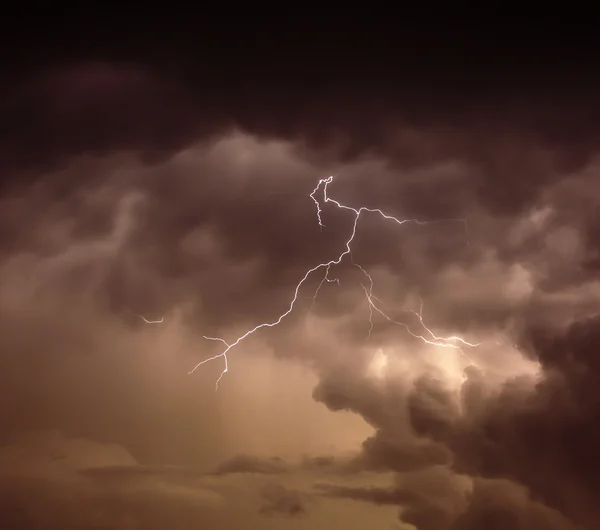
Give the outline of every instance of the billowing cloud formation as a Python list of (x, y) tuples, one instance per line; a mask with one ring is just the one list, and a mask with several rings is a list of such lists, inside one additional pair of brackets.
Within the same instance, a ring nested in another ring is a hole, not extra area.
[(598, 433), (595, 419), (598, 396), (595, 390), (597, 374), (595, 355), (598, 345), (598, 319), (593, 318), (571, 324), (567, 331), (557, 337), (539, 336), (533, 341), (546, 370), (544, 378), (533, 388), (516, 380), (504, 385), (500, 391), (482, 399), (483, 383), (479, 377), (469, 377), (461, 389), (465, 414), (453, 417), (446, 412), (445, 404), (451, 400), (437, 385), (418, 388), (411, 403), (413, 424), (419, 433), (441, 441), (451, 448), (456, 458), (455, 467), (467, 474), (511, 479), (528, 486), (539, 499), (573, 517), (590, 524), (598, 519), (594, 504), (597, 474), (590, 463), (596, 450)]
[[(2, 139), (3, 167), (10, 177), (0, 203), (0, 361), (6, 384), (0, 385), (1, 438), (6, 441), (14, 432), (52, 428), (74, 436), (45, 440), (43, 458), (31, 455), (27, 438), (4, 447), (6, 506), (27, 506), (28, 490), (13, 503), (10, 482), (46, 473), (68, 489), (108, 487), (113, 508), (134, 490), (138, 508), (128, 516), (106, 509), (109, 517), (168, 525), (213, 518), (214, 481), (255, 480), (250, 511), (267, 525), (284, 524), (264, 514), (307, 515), (308, 486), (293, 483), (304, 473), (328, 476), (311, 496), (393, 507), (402, 523), (426, 530), (495, 528), (596, 528), (600, 519), (594, 500), (600, 491), (596, 471), (598, 376), (594, 352), (599, 343), (598, 165), (590, 128), (579, 143), (547, 126), (547, 110), (533, 106), (521, 115), (456, 117), (450, 112), (432, 120), (398, 107), (386, 117), (360, 109), (342, 114), (343, 102), (303, 114), (304, 121), (282, 114), (285, 127), (238, 112), (208, 115), (188, 89), (140, 69), (97, 64), (44, 73), (13, 91), (7, 123), (15, 123), (15, 135)], [(275, 320), (288, 306), (296, 284), (308, 268), (339, 255), (351, 229), (351, 218), (329, 204), (323, 211), (324, 228), (319, 227), (309, 192), (328, 174), (337, 175), (328, 193), (348, 205), (380, 207), (398, 216), (441, 222), (401, 227), (367, 214), (358, 227), (351, 257), (373, 276), (375, 301), (390, 319), (374, 311), (371, 331), (363, 275), (349, 260), (330, 272), (341, 281), (325, 283), (313, 299), (322, 275), (309, 279), (294, 311), (280, 326), (257, 334), (231, 353), (230, 370), (216, 396), (213, 384), (223, 366), (219, 360), (189, 378), (186, 373), (197, 361), (220, 352), (218, 343), (203, 341), (202, 334), (232, 340), (260, 322)], [(481, 346), (458, 349), (430, 346), (408, 332), (425, 337), (459, 335)], [(146, 495), (148, 484), (178, 502), (181, 519), (169, 508), (157, 515)], [(353, 484), (354, 480), (393, 473), (393, 484)], [(37, 494), (45, 508), (59, 502), (44, 488)], [(304, 459), (299, 467), (272, 458), (278, 454)], [(203, 482), (188, 483), (207, 470), (214, 473)], [(197, 518), (186, 510), (197, 502), (203, 505)], [(31, 119), (28, 128), (16, 128), (25, 113)], [(13, 520), (25, 525), (22, 512), (11, 511)]]

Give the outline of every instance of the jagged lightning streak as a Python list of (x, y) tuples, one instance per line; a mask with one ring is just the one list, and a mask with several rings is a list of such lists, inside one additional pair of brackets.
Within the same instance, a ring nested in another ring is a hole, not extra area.
[(400, 225), (410, 222), (421, 225), (435, 223), (441, 221), (421, 221), (414, 219), (401, 220), (385, 213), (380, 209), (364, 207), (355, 208), (342, 204), (328, 196), (328, 186), (333, 180), (333, 175), (325, 179), (321, 179), (309, 196), (316, 205), (318, 223), (321, 229), (325, 226), (322, 219), (322, 206), (316, 195), (321, 189), (323, 194), (323, 204), (330, 203), (340, 209), (354, 213), (354, 218), (350, 235), (345, 244), (345, 249), (335, 258), (329, 261), (320, 263), (308, 270), (296, 286), (292, 299), (287, 310), (272, 322), (262, 323), (249, 330), (229, 344), (224, 339), (212, 337), (203, 337), (208, 340), (223, 342), (225, 348), (221, 353), (203, 360), (195, 365), (188, 373), (193, 374), (199, 367), (209, 362), (222, 358), (225, 364), (223, 369), (216, 383), (216, 390), (219, 383), (228, 371), (228, 353), (248, 337), (263, 328), (276, 326), (292, 312), (298, 299), (300, 289), (309, 277), (318, 270), (325, 269), (325, 274), (318, 286), (313, 299), (313, 303), (321, 287), (326, 281), (339, 283), (338, 278), (330, 278), (329, 274), (332, 267), (340, 264), (346, 256), (350, 257), (353, 265), (360, 269), (369, 281), (369, 287), (363, 286), (369, 306), (370, 316), (370, 333), (373, 327), (373, 311), (375, 311), (391, 322), (405, 326), (410, 334), (430, 345), (460, 349), (456, 342), (469, 346), (476, 346), (459, 337), (440, 338), (436, 336), (424, 325), (421, 313), (415, 313), (430, 338), (412, 333), (408, 326), (400, 322), (396, 322), (389, 317), (374, 303), (373, 288), (373, 279), (364, 268), (353, 261), (351, 246), (356, 234), (359, 219), (364, 212), (377, 214), (385, 219)]
[[(413, 332), (408, 324), (404, 322), (394, 320), (379, 307), (375, 304), (373, 300), (381, 301), (371, 293), (363, 286), (365, 293), (371, 311), (370, 315), (372, 319), (373, 309), (391, 323), (404, 327), (407, 332), (413, 337), (418, 339), (429, 345), (445, 348), (451, 348), (457, 350), (464, 356), (471, 366), (476, 366), (472, 358), (463, 350), (463, 346), (474, 348), (481, 345), (483, 343), (471, 343), (460, 337), (455, 335), (448, 337), (439, 337), (432, 332), (425, 324), (423, 320), (423, 300), (421, 303), (419, 312), (412, 310), (407, 310), (417, 317), (427, 336), (420, 335)], [(374, 326), (371, 320), (371, 329)]]
[(145, 318), (145, 317), (141, 315), (136, 315), (146, 323), (149, 324), (160, 324), (164, 322), (164, 316), (162, 317), (158, 320), (149, 320)]
[[(219, 355), (224, 357), (224, 368), (219, 377), (216, 381), (215, 386), (215, 391), (218, 390), (218, 387), (221, 380), (228, 371), (228, 360), (226, 354)], [(229, 350), (231, 347), (226, 341), (221, 338), (203, 336), (204, 339), (213, 341), (217, 341), (222, 343), (226, 346)], [(215, 359), (219, 357), (219, 356), (216, 356)], [(208, 359), (205, 361), (212, 360)]]
[(374, 300), (384, 304), (380, 299), (371, 293), (363, 286), (369, 306), (387, 320), (392, 323), (403, 326), (410, 335), (421, 340), (426, 343), (434, 346), (445, 347), (460, 349), (459, 345), (455, 344), (456, 342), (460, 343), (464, 346), (475, 347), (479, 346), (483, 343), (471, 343), (458, 336), (442, 337), (437, 336), (425, 325), (422, 314), (423, 312), (423, 300), (420, 301), (420, 308), (419, 312), (412, 310), (406, 310), (417, 317), (422, 327), (427, 333), (429, 339), (421, 335), (417, 335), (411, 331), (410, 326), (403, 322), (399, 322), (394, 320), (390, 317), (379, 307), (374, 302)]

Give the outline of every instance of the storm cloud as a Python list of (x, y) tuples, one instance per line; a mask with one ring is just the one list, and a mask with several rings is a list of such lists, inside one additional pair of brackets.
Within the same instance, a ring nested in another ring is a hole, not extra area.
[[(274, 83), (258, 82), (265, 70), (240, 67), (237, 85), (230, 68), (220, 91), (215, 68), (204, 65), (196, 79), (143, 60), (73, 59), (29, 69), (2, 85), (0, 236), (0, 510), (6, 527), (183, 528), (187, 525), (276, 528), (292, 524), (314, 528), (382, 526), (436, 530), (596, 528), (600, 522), (597, 460), (600, 296), (598, 110), (592, 83), (561, 83), (549, 74), (520, 92), (521, 73), (483, 94), (484, 76), (469, 91), (450, 67), (420, 77), (403, 55), (404, 77), (389, 79), (378, 63), (360, 80), (342, 75), (307, 77), (302, 90), (292, 63), (281, 66), (290, 76)], [(187, 375), (197, 363), (224, 351), (218, 337), (230, 344), (260, 323), (276, 321), (290, 306), (297, 284), (309, 269), (340, 256), (353, 230), (353, 213), (325, 200), (322, 179), (332, 175), (328, 197), (352, 208), (381, 208), (387, 215), (420, 221), (399, 225), (373, 212), (362, 212), (350, 255), (327, 273), (322, 268), (303, 283), (292, 312), (277, 326), (260, 329), (231, 350), (218, 393), (214, 385), (225, 365), (222, 356)], [(373, 278), (373, 308), (364, 294), (370, 284), (365, 272)]]

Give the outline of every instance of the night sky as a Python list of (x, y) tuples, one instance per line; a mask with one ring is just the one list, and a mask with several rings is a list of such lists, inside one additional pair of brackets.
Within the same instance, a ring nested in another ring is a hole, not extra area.
[[(0, 34), (0, 525), (1, 529), (213, 529), (592, 530), (600, 528), (600, 163), (600, 40), (592, 20), (479, 14), (465, 11), (379, 11), (362, 7), (308, 11), (244, 9), (217, 14), (152, 7), (112, 14), (87, 8), (3, 17)], [(292, 307), (278, 325), (257, 330), (219, 357), (228, 345), (261, 324), (275, 322)], [(335, 261), (340, 263), (317, 269), (294, 291), (309, 269)], [(229, 369), (214, 389), (227, 360)]]

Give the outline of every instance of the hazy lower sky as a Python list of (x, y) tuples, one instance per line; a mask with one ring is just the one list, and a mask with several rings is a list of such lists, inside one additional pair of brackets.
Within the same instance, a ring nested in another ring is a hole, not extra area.
[[(475, 530), (595, 529), (600, 525), (598, 451), (600, 312), (600, 159), (598, 149), (597, 67), (585, 60), (593, 43), (560, 52), (547, 32), (521, 31), (505, 46), (485, 32), (415, 25), (405, 33), (357, 21), (329, 33), (325, 25), (304, 36), (300, 23), (234, 31), (216, 23), (200, 36), (157, 22), (125, 31), (89, 13), (58, 39), (32, 25), (23, 58), (8, 62), (2, 85), (0, 163), (0, 527), (10, 529), (185, 529), (189, 528)], [(259, 329), (227, 352), (228, 372), (221, 356), (188, 372), (260, 324), (276, 322), (295, 299), (292, 311), (276, 326)], [(340, 263), (318, 269), (294, 292), (307, 271), (342, 256), (351, 237), (351, 251)]]

